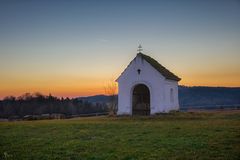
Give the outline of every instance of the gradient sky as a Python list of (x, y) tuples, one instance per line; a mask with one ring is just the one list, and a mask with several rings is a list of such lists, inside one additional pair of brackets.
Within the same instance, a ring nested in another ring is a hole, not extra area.
[(189, 1), (181, 0), (147, 0), (143, 1), (139, 0), (75, 0), (64, 1), (58, 0), (20, 0), (0, 0), (0, 98), (10, 95), (18, 96), (26, 92), (34, 92), (38, 91), (47, 94), (51, 93), (57, 96), (71, 97), (104, 94), (104, 84), (111, 79), (116, 79), (121, 72), (136, 55), (138, 43), (142, 44), (145, 53), (156, 59), (164, 66), (182, 78), (180, 85), (199, 86), (240, 86), (240, 0), (193, 0)]

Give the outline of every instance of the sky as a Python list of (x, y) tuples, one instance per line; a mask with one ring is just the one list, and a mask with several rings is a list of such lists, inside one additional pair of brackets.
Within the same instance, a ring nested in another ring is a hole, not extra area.
[(0, 98), (11, 95), (19, 96), (27, 92), (40, 92), (44, 94), (50, 94), (61, 97), (74, 97), (104, 94), (104, 86), (110, 81), (115, 80), (137, 54), (137, 48), (140, 43), (143, 48), (143, 53), (152, 57), (175, 74), (183, 79), (178, 84), (189, 86), (217, 86), (240, 87), (240, 0), (234, 0), (144, 0), (66, 0), (0, 0)]

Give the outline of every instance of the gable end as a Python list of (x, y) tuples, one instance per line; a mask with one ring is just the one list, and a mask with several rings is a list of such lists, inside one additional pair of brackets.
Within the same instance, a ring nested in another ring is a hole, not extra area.
[(176, 81), (180, 81), (182, 79), (180, 78), (173, 73), (171, 72), (159, 63), (154, 59), (151, 57), (140, 52), (137, 55), (128, 65), (120, 75), (115, 81), (117, 82), (121, 76), (122, 76), (125, 71), (131, 64), (136, 58), (138, 56), (139, 56), (146, 61), (155, 69), (167, 79)]

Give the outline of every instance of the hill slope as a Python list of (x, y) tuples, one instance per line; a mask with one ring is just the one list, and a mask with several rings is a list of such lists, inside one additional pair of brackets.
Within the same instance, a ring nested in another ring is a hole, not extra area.
[(28, 121), (10, 122), (0, 122), (0, 159), (46, 160), (49, 159), (68, 160), (72, 159), (95, 160), (145, 160), (149, 159), (154, 160), (172, 160), (177, 159), (181, 160), (192, 159), (213, 159), (224, 160), (222, 159), (234, 160), (239, 159), (239, 153), (240, 141), (239, 137), (240, 123), (240, 111), (222, 112), (211, 113), (203, 112), (199, 113), (195, 112), (191, 113), (185, 112), (181, 112), (152, 117), (102, 117), (80, 118), (60, 120)]

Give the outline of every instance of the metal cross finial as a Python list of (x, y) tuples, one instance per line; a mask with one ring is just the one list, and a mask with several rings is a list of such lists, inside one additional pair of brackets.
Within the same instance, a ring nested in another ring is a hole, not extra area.
[(143, 51), (141, 44), (139, 44), (137, 52), (138, 50), (139, 54), (142, 50)]

